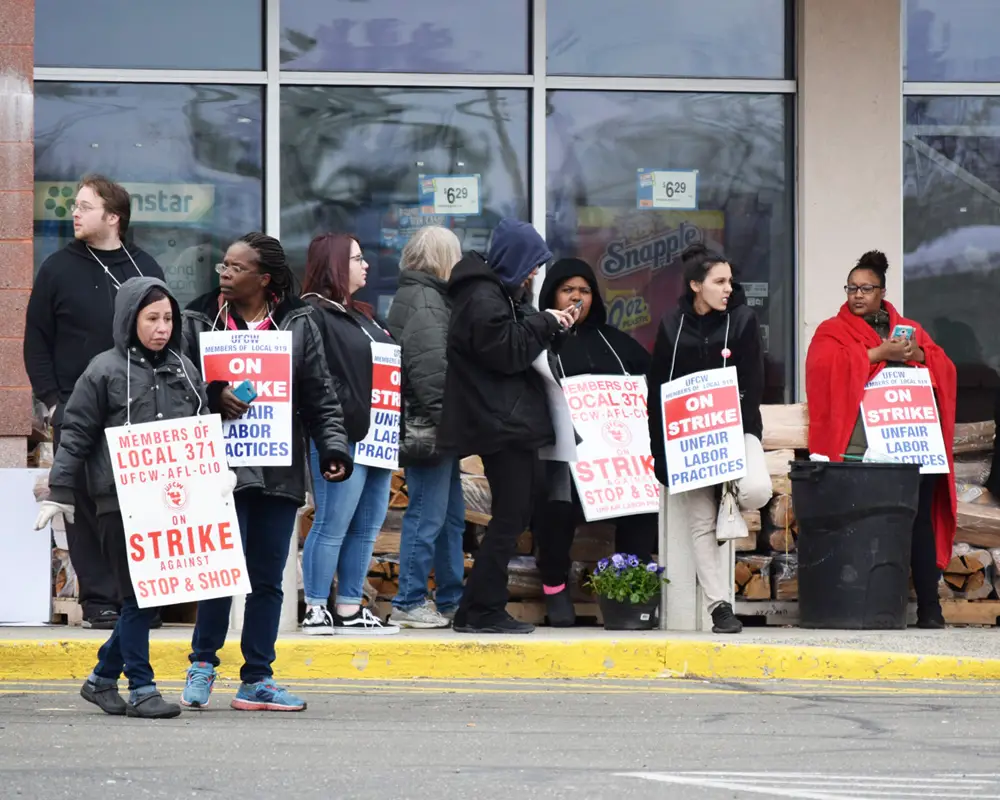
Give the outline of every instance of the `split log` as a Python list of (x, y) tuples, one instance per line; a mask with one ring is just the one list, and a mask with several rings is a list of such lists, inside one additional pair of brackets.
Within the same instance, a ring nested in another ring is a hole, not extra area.
[(481, 457), (477, 455), (471, 455), (460, 460), (460, 469), (462, 473), (477, 475), (485, 475), (484, 466)]
[(808, 414), (806, 403), (781, 405), (762, 405), (760, 409), (763, 421), (763, 446), (765, 450), (804, 449), (808, 448)]
[(533, 555), (533, 535), (531, 530), (526, 530), (517, 538), (516, 549), (516, 553), (520, 555)]
[(401, 533), (398, 531), (391, 531), (383, 529), (376, 538), (373, 554), (378, 555), (400, 553)]
[(955, 458), (953, 479), (958, 483), (965, 484), (984, 485), (989, 475), (992, 459), (991, 457), (980, 457), (980, 453), (963, 456)]
[(742, 511), (741, 514), (747, 526), (748, 532), (747, 536), (733, 541), (735, 552), (752, 552), (757, 549), (758, 537), (762, 526), (761, 519), (761, 515), (759, 511)]
[(772, 484), (772, 490), (774, 494), (791, 494), (791, 484), (789, 476), (789, 462), (795, 460), (795, 454), (793, 450), (787, 449), (778, 450), (765, 452), (765, 459)]
[(958, 502), (956, 542), (987, 548), (1000, 548), (1000, 508), (972, 503)]
[(954, 546), (952, 559), (944, 571), (941, 591), (942, 597), (959, 599), (978, 600), (987, 598), (993, 592), (992, 573), (993, 558), (988, 551), (976, 549), (962, 543)]
[(534, 556), (518, 556), (510, 560), (508, 567), (508, 589), (509, 597), (513, 599), (534, 599), (543, 597), (542, 581)]
[(794, 510), (791, 496), (786, 494), (774, 496), (768, 506), (768, 516), (771, 523), (774, 527), (783, 529), (793, 527), (797, 525), (797, 520)]
[(406, 487), (404, 474), (402, 470), (395, 470), (392, 475), (390, 487), (389, 509), (405, 509), (408, 505), (408, 492)]
[(995, 434), (995, 424), (993, 420), (978, 422), (956, 424), (954, 440), (954, 454), (976, 452), (984, 452), (993, 450)]
[(792, 526), (788, 528), (777, 528), (771, 531), (768, 537), (768, 547), (775, 553), (793, 553), (797, 551), (797, 546), (798, 530), (797, 526)]
[(461, 479), (466, 510), (465, 519), (470, 522), (480, 525), (487, 525), (491, 517), (491, 493), (487, 479), (483, 476), (468, 474), (462, 474)]
[(798, 599), (798, 556), (794, 554), (784, 555), (774, 555), (771, 567), (771, 577), (773, 589), (773, 599), (787, 601)]
[(735, 593), (737, 598), (749, 600), (767, 600), (771, 599), (770, 569), (773, 557), (741, 554), (736, 556), (735, 573)]

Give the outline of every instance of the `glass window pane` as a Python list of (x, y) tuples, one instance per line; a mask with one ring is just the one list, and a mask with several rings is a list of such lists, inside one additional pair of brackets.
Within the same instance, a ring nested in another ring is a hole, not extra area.
[(906, 81), (1000, 81), (1000, 49), (996, 46), (1000, 36), (1000, 8), (995, 0), (906, 0)]
[(35, 266), (74, 238), (67, 203), (74, 198), (76, 183), (83, 174), (97, 171), (123, 184), (132, 194), (132, 215), (127, 237), (157, 260), (182, 305), (215, 285), (214, 267), (232, 240), (263, 225), (262, 182), (262, 101), (260, 88), (214, 85), (156, 85), (38, 82), (35, 86)]
[(528, 72), (528, 0), (424, 0), (404, 3), (397, 0), (281, 0), (281, 61), (284, 69), (310, 71), (366, 71), (444, 73), (501, 73), (522, 74)]
[[(417, 89), (350, 87), (284, 87), (281, 96), (282, 239), (294, 267), (302, 270), (309, 241), (320, 232), (348, 232), (358, 236), (370, 265), (367, 285), (360, 296), (384, 312), (396, 290), (400, 252), (413, 229), (429, 223), (453, 227), (465, 249), (485, 251), (490, 233), (501, 217), (529, 218), (528, 147), (529, 101), (527, 91), (500, 89)], [(479, 175), (481, 214), (468, 216), (422, 216), (418, 192), (420, 175)]]
[[(789, 402), (792, 393), (794, 291), (790, 98), (776, 95), (597, 92), (550, 92), (547, 125), (547, 231), (550, 248), (556, 257), (581, 257), (596, 270), (611, 323), (651, 349), (661, 317), (675, 308), (682, 290), (680, 254), (697, 240), (724, 252), (731, 260), (762, 323), (767, 353), (767, 402)], [(653, 208), (640, 208), (639, 170), (673, 170), (690, 173), (674, 180), (685, 183), (683, 199), (659, 198)]]
[(63, 0), (35, 0), (35, 65), (48, 67), (199, 69), (263, 69), (263, 17), (260, 0), (170, 0), (166, 2), (153, 2), (110, 0), (87, 0), (83, 2), (67, 2)]
[(920, 322), (957, 365), (959, 392), (959, 422), (992, 419), (995, 392), (1000, 383), (1000, 319), (996, 311), (996, 289), (1000, 281), (1000, 97), (910, 97), (906, 99), (906, 122), (904, 130), (904, 289), (906, 315)]
[(782, 79), (791, 75), (785, 0), (622, 0), (615, 5), (601, 0), (548, 0), (547, 33), (547, 70), (552, 75), (580, 75), (757, 78)]

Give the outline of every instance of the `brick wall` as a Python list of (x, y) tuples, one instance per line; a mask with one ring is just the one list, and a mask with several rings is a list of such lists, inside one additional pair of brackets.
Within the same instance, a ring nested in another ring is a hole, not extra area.
[(0, 467), (24, 466), (26, 457), (25, 438), (31, 430), (31, 402), (29, 385), (23, 364), (22, 350), (25, 307), (31, 286), (33, 267), (33, 65), (34, 5), (32, 0), (0, 0)]

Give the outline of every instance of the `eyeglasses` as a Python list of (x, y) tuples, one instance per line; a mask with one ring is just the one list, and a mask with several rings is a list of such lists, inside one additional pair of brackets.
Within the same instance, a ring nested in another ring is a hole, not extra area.
[(82, 213), (88, 213), (95, 210), (104, 210), (99, 207), (86, 203), (76, 203), (75, 201), (68, 204), (68, 210), (72, 213), (78, 210)]
[(359, 255), (349, 257), (351, 258), (349, 259), (358, 263), (363, 263), (365, 260), (364, 253), (357, 254)]
[(215, 264), (215, 272), (220, 275), (221, 275), (227, 271), (237, 276), (248, 272), (254, 271), (249, 268), (237, 265), (229, 265), (222, 263)]
[(870, 284), (858, 285), (850, 285), (850, 284), (843, 287), (848, 296), (857, 294), (859, 292), (865, 296), (871, 295), (876, 289), (880, 289), (883, 287)]

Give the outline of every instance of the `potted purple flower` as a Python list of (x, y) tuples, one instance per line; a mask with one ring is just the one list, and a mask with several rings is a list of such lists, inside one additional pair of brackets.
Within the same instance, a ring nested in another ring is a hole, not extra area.
[(653, 562), (643, 563), (634, 555), (618, 553), (599, 561), (587, 584), (597, 596), (606, 630), (647, 630), (655, 627), (662, 586), (668, 580), (663, 576), (664, 568)]

